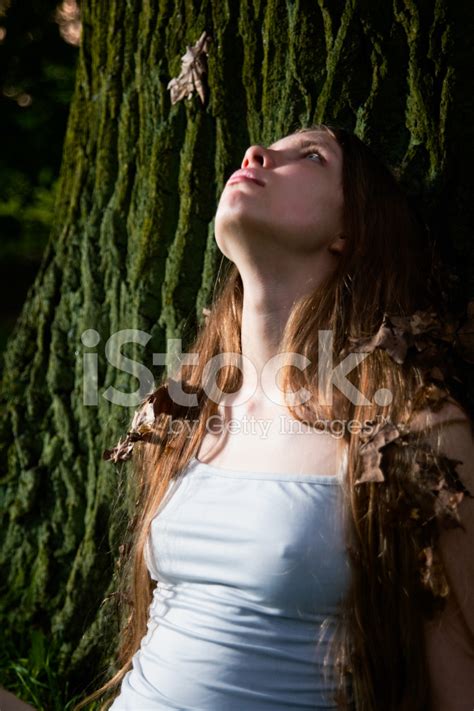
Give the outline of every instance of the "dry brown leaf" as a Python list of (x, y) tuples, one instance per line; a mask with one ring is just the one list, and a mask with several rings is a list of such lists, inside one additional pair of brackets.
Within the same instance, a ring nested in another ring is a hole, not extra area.
[(437, 342), (442, 341), (452, 342), (455, 332), (455, 323), (447, 317), (442, 324), (436, 312), (428, 310), (418, 310), (408, 316), (398, 316), (385, 313), (379, 330), (372, 336), (360, 339), (348, 338), (355, 348), (364, 352), (370, 352), (376, 348), (381, 348), (387, 351), (394, 361), (400, 364), (404, 362), (408, 349), (414, 346), (418, 352), (429, 349), (429, 354), (432, 358), (438, 351)]
[(130, 458), (132, 453), (133, 447), (133, 443), (127, 435), (124, 439), (120, 439), (117, 445), (113, 448), (104, 450), (102, 457), (105, 460), (109, 460), (115, 463), (119, 461), (124, 461)]
[(149, 398), (140, 409), (136, 411), (132, 420), (130, 431), (135, 433), (144, 434), (151, 431), (155, 418), (153, 403)]
[(413, 350), (412, 357), (415, 364), (427, 372), (428, 376), (440, 382), (446, 380), (446, 367), (449, 370), (452, 357), (454, 352), (468, 363), (474, 363), (474, 301), (469, 301), (464, 314), (444, 313), (442, 320), (434, 310), (418, 310), (408, 316), (398, 316), (385, 313), (381, 325), (376, 333), (368, 337), (358, 338), (348, 337), (349, 347), (343, 351), (342, 356), (347, 352), (372, 352), (376, 347), (385, 350), (392, 359), (400, 365), (404, 362), (410, 350)]
[(207, 60), (208, 48), (211, 38), (205, 30), (193, 46), (187, 45), (187, 51), (181, 58), (181, 70), (179, 76), (171, 79), (167, 86), (171, 93), (171, 102), (173, 105), (184, 98), (190, 99), (195, 90), (198, 94), (203, 104), (205, 100), (205, 96), (203, 80), (203, 76), (207, 71)]
[(391, 316), (389, 317), (392, 324), (407, 333), (409, 333), (415, 336), (435, 331), (439, 331), (440, 327), (440, 323), (438, 318), (436, 312), (432, 311), (417, 310), (414, 313), (407, 317)]
[(351, 352), (372, 352), (376, 348), (382, 348), (392, 357), (394, 361), (400, 364), (404, 362), (408, 345), (404, 336), (404, 329), (398, 328), (392, 326), (386, 315), (384, 315), (383, 321), (377, 332), (372, 336), (365, 338), (357, 338), (349, 337), (348, 341), (352, 344)]
[(382, 457), (381, 449), (391, 442), (400, 437), (403, 427), (397, 427), (390, 421), (377, 421), (373, 420), (367, 424), (369, 429), (373, 427), (373, 430), (366, 433), (362, 432), (360, 438), (362, 443), (359, 447), (359, 456), (361, 461), (362, 473), (360, 477), (355, 481), (355, 484), (370, 482), (380, 482), (384, 481), (384, 475), (380, 468), (380, 464)]
[(154, 430), (154, 424), (159, 414), (172, 414), (173, 410), (173, 402), (168, 391), (168, 383), (174, 379), (168, 377), (168, 382), (160, 386), (157, 390), (150, 394), (134, 413), (130, 427), (124, 439), (121, 438), (114, 448), (104, 450), (102, 457), (105, 460), (109, 460), (115, 463), (119, 461), (125, 461), (131, 458), (134, 445), (137, 441), (150, 441)]

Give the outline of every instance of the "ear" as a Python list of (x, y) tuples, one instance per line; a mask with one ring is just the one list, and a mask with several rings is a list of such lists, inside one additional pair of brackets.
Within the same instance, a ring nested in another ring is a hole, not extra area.
[(346, 235), (342, 233), (338, 233), (336, 236), (328, 246), (329, 251), (334, 254), (341, 254), (345, 248), (347, 241)]

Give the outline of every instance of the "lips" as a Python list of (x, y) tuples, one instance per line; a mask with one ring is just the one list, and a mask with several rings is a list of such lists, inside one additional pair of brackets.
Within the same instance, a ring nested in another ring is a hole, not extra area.
[(266, 184), (262, 180), (258, 178), (254, 170), (252, 169), (240, 169), (233, 173), (227, 182), (227, 184), (231, 184), (231, 183), (239, 181), (243, 179), (248, 179), (253, 181), (262, 187)]

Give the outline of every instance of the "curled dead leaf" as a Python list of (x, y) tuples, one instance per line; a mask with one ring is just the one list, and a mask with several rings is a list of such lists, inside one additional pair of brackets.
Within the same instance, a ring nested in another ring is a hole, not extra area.
[(181, 58), (181, 70), (179, 76), (171, 79), (167, 86), (171, 94), (171, 102), (173, 105), (184, 98), (190, 99), (195, 90), (198, 94), (203, 104), (205, 100), (205, 96), (203, 80), (203, 76), (207, 71), (207, 59), (208, 49), (211, 37), (204, 31), (194, 45), (187, 45), (186, 53)]
[(130, 458), (132, 453), (133, 448), (133, 444), (128, 437), (123, 438), (125, 439), (120, 439), (116, 446), (113, 448), (104, 450), (102, 456), (104, 460), (112, 461), (113, 463), (117, 463), (119, 461), (124, 461)]
[(442, 329), (438, 316), (435, 311), (429, 310), (418, 310), (408, 316), (398, 316), (392, 315), (388, 317), (393, 325), (409, 336), (416, 337), (432, 333), (439, 333)]
[(452, 313), (445, 313), (442, 320), (434, 310), (418, 310), (408, 316), (398, 316), (384, 313), (382, 322), (377, 332), (371, 336), (360, 338), (348, 337), (349, 347), (342, 352), (371, 352), (378, 348), (384, 349), (396, 363), (403, 364), (410, 350), (414, 351), (413, 357), (417, 366), (425, 369), (432, 377), (441, 381), (445, 379), (445, 374), (437, 361), (448, 353), (447, 349), (455, 350), (466, 362), (474, 362), (474, 300), (468, 304), (464, 320)]
[(362, 338), (349, 337), (349, 341), (351, 345), (350, 352), (364, 352), (368, 353), (372, 352), (377, 348), (381, 348), (387, 351), (394, 361), (400, 364), (404, 362), (408, 346), (407, 342), (404, 336), (404, 330), (393, 326), (385, 313), (384, 318), (378, 330), (373, 336)]
[(159, 414), (172, 414), (173, 410), (173, 402), (168, 391), (168, 385), (172, 378), (168, 378), (168, 382), (159, 387), (144, 400), (134, 413), (130, 427), (125, 437), (120, 439), (115, 448), (103, 450), (102, 458), (115, 463), (128, 460), (132, 456), (134, 444), (138, 441), (151, 441), (154, 430), (154, 424)]
[[(397, 426), (389, 420), (373, 420), (367, 423), (360, 436), (359, 456), (361, 464), (362, 472), (361, 476), (355, 482), (355, 484), (370, 482), (381, 482), (385, 479), (382, 471), (380, 467), (382, 456), (381, 449), (391, 442), (398, 438), (404, 430), (404, 426)], [(367, 432), (363, 431), (367, 428)]]

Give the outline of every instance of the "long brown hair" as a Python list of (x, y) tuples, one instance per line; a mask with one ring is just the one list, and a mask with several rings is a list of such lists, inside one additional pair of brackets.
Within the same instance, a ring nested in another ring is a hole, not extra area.
[[(436, 520), (454, 518), (453, 510), (437, 496), (442, 489), (461, 492), (451, 461), (427, 447), (420, 434), (409, 430), (409, 420), (415, 410), (438, 405), (451, 397), (433, 342), (444, 339), (433, 281), (433, 251), (422, 221), (391, 170), (354, 133), (320, 123), (296, 131), (331, 131), (343, 151), (344, 232), (348, 242), (335, 270), (317, 289), (294, 304), (283, 333), (280, 351), (303, 354), (311, 360), (306, 370), (287, 368), (284, 375), (287, 393), (305, 386), (313, 396), (302, 409), (287, 407), (294, 417), (316, 426), (322, 417), (367, 424), (360, 430), (344, 431), (348, 454), (347, 473), (343, 483), (347, 544), (352, 570), (350, 589), (343, 602), (339, 628), (332, 644), (340, 681), (338, 699), (341, 708), (347, 708), (346, 685), (349, 678), (357, 711), (419, 711), (429, 707), (429, 684), (423, 646), (423, 618), (441, 609), (448, 589), (436, 547)], [(220, 272), (213, 301), (188, 350), (198, 354), (198, 365), (184, 366), (180, 377), (185, 391), (197, 395), (194, 407), (178, 406), (169, 394), (174, 374), (163, 377), (138, 410), (126, 439), (106, 454), (116, 462), (131, 456), (133, 468), (129, 496), (135, 507), (121, 556), (117, 594), (122, 625), (115, 675), (75, 709), (96, 698), (116, 694), (145, 633), (153, 587), (143, 553), (151, 523), (171, 482), (197, 452), (210, 416), (217, 414), (217, 402), (204, 394), (205, 365), (214, 356), (224, 352), (241, 353), (242, 280), (236, 266), (229, 262)], [(343, 355), (359, 349), (369, 354), (346, 377), (370, 402), (360, 405), (336, 395), (331, 406), (318, 402), (318, 333), (322, 329), (332, 332), (332, 356), (335, 365)], [(241, 370), (229, 364), (216, 374), (220, 390), (231, 394), (241, 386)], [(190, 428), (170, 428), (170, 421), (188, 420)]]

